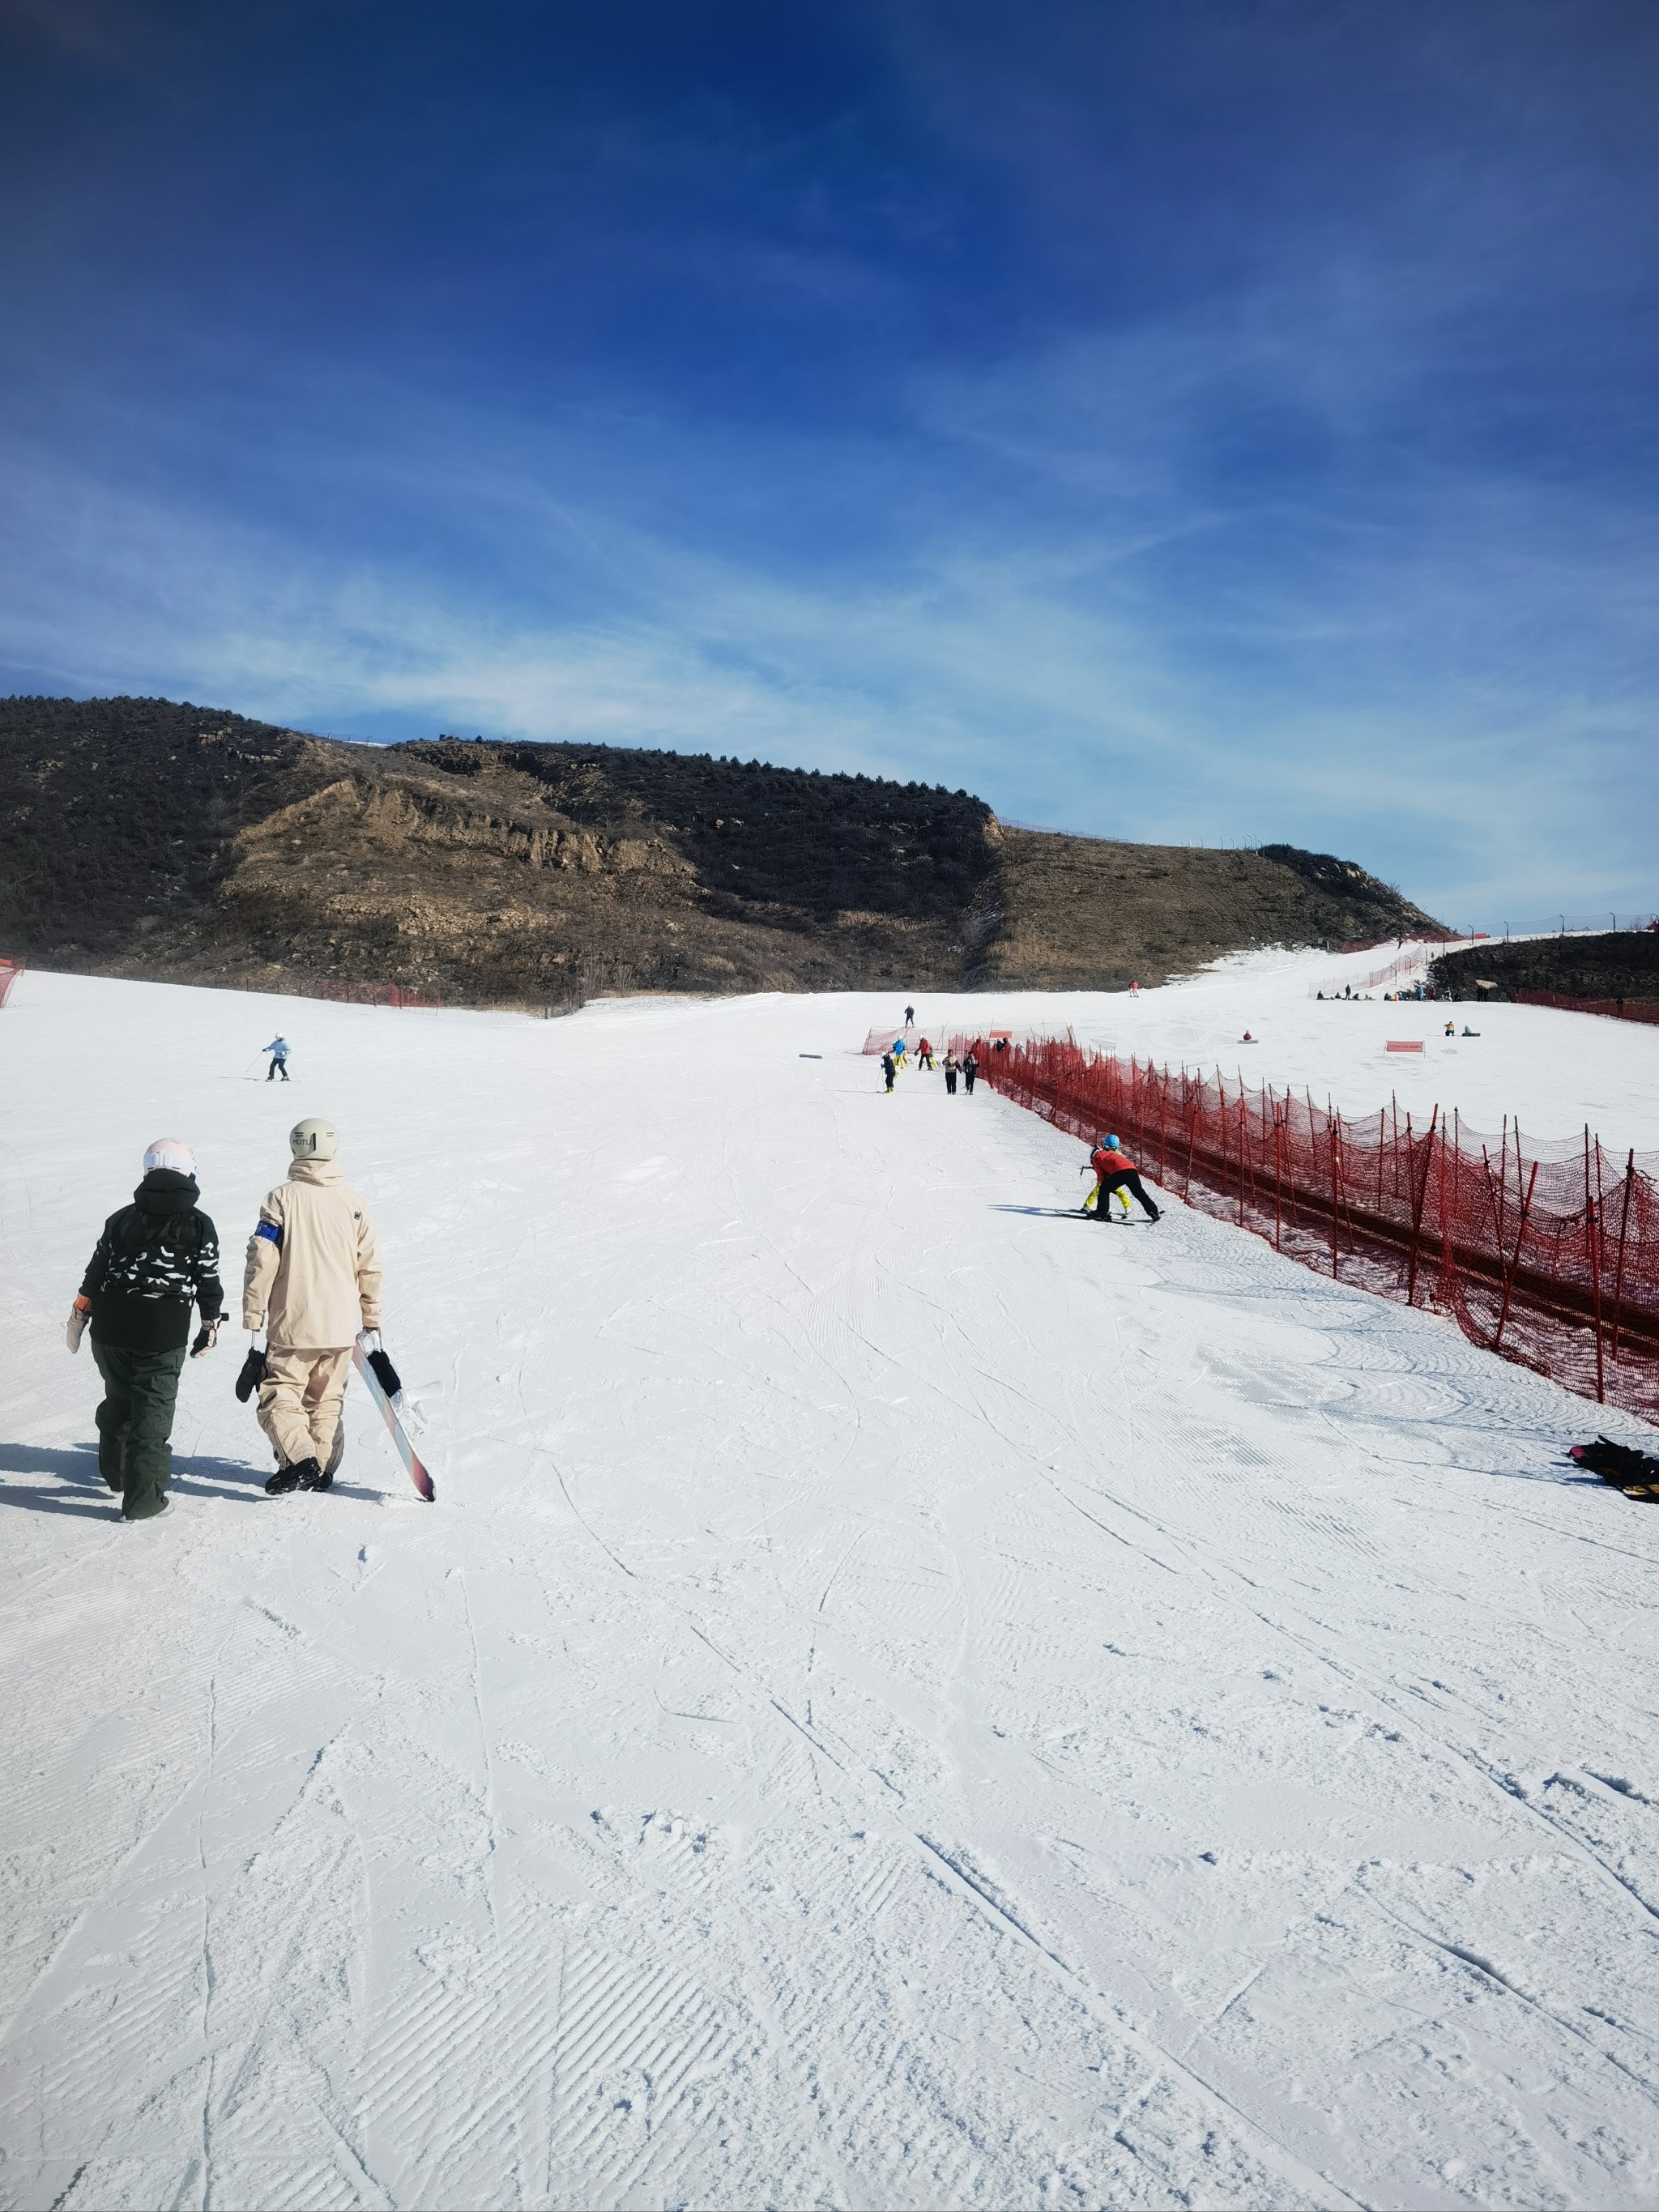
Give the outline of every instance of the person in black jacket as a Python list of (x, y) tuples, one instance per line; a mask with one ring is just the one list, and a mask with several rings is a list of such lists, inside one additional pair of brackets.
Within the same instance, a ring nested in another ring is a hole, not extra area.
[(74, 1353), (89, 1325), (93, 1353), (106, 1389), (97, 1412), (100, 1470), (109, 1487), (121, 1497), (124, 1521), (153, 1518), (167, 1509), (167, 1485), (171, 1473), (170, 1435), (194, 1302), (203, 1323), (189, 1351), (198, 1358), (213, 1347), (223, 1310), (216, 1226), (195, 1205), (199, 1194), (191, 1149), (176, 1139), (161, 1139), (144, 1154), (144, 1175), (131, 1204), (108, 1218), (70, 1313), (65, 1340)]

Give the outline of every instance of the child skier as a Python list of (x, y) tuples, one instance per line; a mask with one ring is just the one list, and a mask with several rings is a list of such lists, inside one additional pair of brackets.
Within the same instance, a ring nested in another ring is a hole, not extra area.
[(886, 1091), (890, 1094), (894, 1089), (896, 1068), (894, 1055), (890, 1050), (882, 1055), (882, 1066), (884, 1077)]
[(1111, 1191), (1126, 1189), (1138, 1200), (1153, 1223), (1161, 1218), (1160, 1210), (1147, 1195), (1132, 1161), (1122, 1150), (1118, 1136), (1109, 1135), (1102, 1139), (1091, 1155), (1090, 1163), (1099, 1180), (1099, 1196), (1097, 1202), (1096, 1220), (1108, 1220), (1107, 1200)]
[(267, 1194), (248, 1246), (243, 1294), (243, 1322), (249, 1332), (267, 1331), (264, 1358), (250, 1353), (258, 1374), (258, 1417), (278, 1463), (264, 1486), (270, 1494), (329, 1488), (343, 1453), (341, 1413), (353, 1343), (359, 1329), (376, 1333), (380, 1326), (381, 1272), (375, 1228), (362, 1198), (343, 1180), (337, 1162), (337, 1134), (328, 1122), (307, 1117), (290, 1132), (291, 1165), (289, 1180)]
[(262, 1049), (271, 1055), (267, 1078), (268, 1083), (280, 1073), (282, 1079), (286, 1083), (290, 1081), (286, 1065), (290, 1048), (283, 1037), (279, 1035), (271, 1043)]
[(927, 1068), (931, 1072), (934, 1070), (934, 1062), (930, 1041), (925, 1036), (920, 1040), (917, 1051), (918, 1065)]
[(177, 1139), (163, 1138), (149, 1147), (133, 1204), (112, 1215), (104, 1226), (70, 1316), (65, 1340), (73, 1353), (90, 1325), (93, 1354), (106, 1389), (96, 1412), (100, 1470), (109, 1488), (120, 1497), (122, 1520), (132, 1522), (157, 1516), (169, 1508), (170, 1436), (194, 1300), (202, 1317), (190, 1354), (199, 1358), (213, 1347), (222, 1314), (216, 1230), (194, 1203), (199, 1195), (191, 1148)]

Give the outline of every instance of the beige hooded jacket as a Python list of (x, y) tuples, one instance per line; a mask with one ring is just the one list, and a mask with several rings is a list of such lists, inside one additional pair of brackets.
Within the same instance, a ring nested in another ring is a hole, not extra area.
[(295, 1160), (288, 1182), (268, 1194), (247, 1249), (243, 1294), (243, 1324), (252, 1331), (265, 1326), (270, 1344), (283, 1347), (337, 1348), (350, 1346), (360, 1329), (377, 1329), (380, 1324), (381, 1272), (375, 1228), (361, 1197), (345, 1183), (334, 1161)]

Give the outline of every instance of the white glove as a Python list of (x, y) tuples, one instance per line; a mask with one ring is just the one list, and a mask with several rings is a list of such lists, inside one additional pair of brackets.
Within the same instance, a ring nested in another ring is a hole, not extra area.
[(77, 1297), (71, 1310), (65, 1332), (67, 1348), (71, 1354), (78, 1352), (82, 1339), (88, 1323), (90, 1314), (90, 1303)]

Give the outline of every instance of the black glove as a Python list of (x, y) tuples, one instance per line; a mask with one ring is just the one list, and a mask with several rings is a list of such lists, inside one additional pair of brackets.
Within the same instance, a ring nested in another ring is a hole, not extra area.
[(368, 1364), (388, 1399), (396, 1399), (402, 1389), (400, 1379), (388, 1355), (384, 1350), (376, 1348), (367, 1355)]
[(239, 1401), (246, 1403), (264, 1379), (267, 1370), (264, 1352), (258, 1346), (250, 1346), (234, 1386), (235, 1395)]

